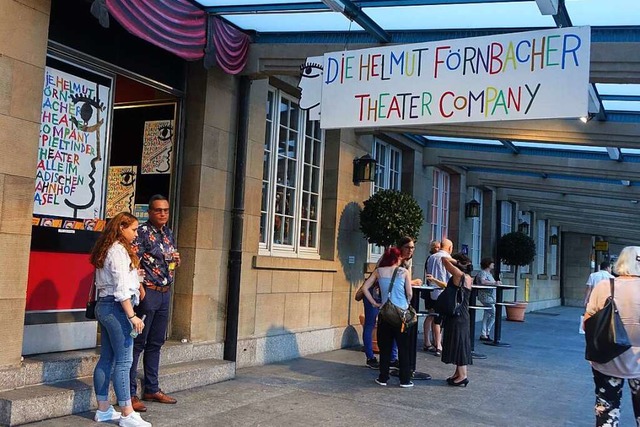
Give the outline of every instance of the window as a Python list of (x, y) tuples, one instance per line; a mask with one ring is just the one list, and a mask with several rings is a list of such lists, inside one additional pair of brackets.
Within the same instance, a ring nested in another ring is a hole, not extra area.
[(546, 220), (537, 220), (536, 225), (537, 223), (536, 256), (537, 274), (541, 275), (546, 273), (546, 252), (547, 236), (546, 229), (547, 225)]
[[(506, 201), (500, 201), (500, 208), (501, 209), (500, 216), (500, 234), (501, 236), (512, 232), (513, 226), (513, 203)], [(512, 267), (505, 264), (501, 264), (501, 271), (508, 272), (512, 270)]]
[[(382, 141), (375, 139), (373, 146), (373, 158), (377, 161), (375, 175), (375, 181), (373, 185), (373, 194), (381, 190), (390, 189), (400, 191), (401, 187), (402, 154), (400, 150)], [(369, 262), (377, 262), (385, 249), (373, 244), (369, 248)]]
[(296, 99), (278, 90), (272, 88), (268, 91), (265, 141), (263, 161), (263, 172), (260, 229), (260, 252), (264, 254), (319, 258), (318, 251), (322, 179), (322, 165), (324, 145), (324, 134), (321, 130), (318, 122), (307, 120), (306, 112), (300, 110)]
[(511, 202), (505, 201), (501, 201), (501, 225), (500, 234), (501, 236), (512, 232), (513, 224), (513, 206)]
[(482, 190), (471, 186), (470, 200), (477, 200), (480, 204), (480, 217), (476, 218), (472, 218), (472, 235), (470, 252), (471, 258), (474, 268), (478, 269), (480, 268), (481, 254), (482, 230), (483, 202)]
[[(550, 250), (550, 276), (557, 276), (558, 272), (558, 245), (551, 245)], [(553, 225), (550, 229), (550, 236), (554, 235), (559, 236), (559, 227)]]
[(376, 169), (373, 193), (377, 192), (384, 189), (400, 190), (401, 159), (402, 155), (401, 151), (379, 140), (375, 140), (373, 151), (374, 157), (377, 162)]
[(431, 238), (434, 240), (440, 240), (447, 238), (448, 234), (450, 191), (450, 175), (442, 170), (434, 169), (433, 174), (432, 204), (431, 215)]

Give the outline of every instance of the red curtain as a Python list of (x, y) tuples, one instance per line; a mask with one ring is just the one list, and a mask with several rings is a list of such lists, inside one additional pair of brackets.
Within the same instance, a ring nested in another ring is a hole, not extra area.
[(205, 66), (209, 67), (216, 63), (227, 73), (236, 74), (242, 71), (247, 61), (250, 37), (217, 17), (210, 16), (187, 0), (95, 0), (91, 12), (98, 18), (103, 26), (108, 26), (106, 11), (112, 16), (129, 32), (186, 60), (193, 61), (205, 57)]

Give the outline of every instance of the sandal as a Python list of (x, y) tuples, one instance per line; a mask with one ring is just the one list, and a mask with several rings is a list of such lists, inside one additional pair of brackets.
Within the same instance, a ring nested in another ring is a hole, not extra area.
[(423, 346), (423, 351), (429, 352), (431, 353), (435, 353), (437, 350), (435, 346), (431, 345), (429, 346)]

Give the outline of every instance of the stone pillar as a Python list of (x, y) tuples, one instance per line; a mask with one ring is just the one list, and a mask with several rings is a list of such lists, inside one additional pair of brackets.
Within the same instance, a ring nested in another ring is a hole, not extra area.
[(585, 284), (591, 272), (591, 266), (592, 236), (590, 235), (565, 232), (563, 236), (561, 260), (562, 263), (560, 271), (562, 275), (564, 305), (569, 306), (583, 306), (585, 293)]
[(40, 121), (40, 117), (50, 9), (50, 1), (26, 1), (0, 0), (0, 150), (3, 154), (0, 158), (0, 246), (2, 253), (0, 260), (0, 316), (3, 326), (0, 331), (0, 367), (19, 364), (21, 356), (31, 231), (31, 224)]
[[(230, 207), (232, 191), (236, 119), (236, 79), (215, 67), (207, 72), (200, 62), (189, 64), (188, 79), (189, 90), (186, 101), (186, 134), (180, 190), (180, 212), (178, 244), (184, 262), (176, 274), (176, 280), (172, 321), (172, 336), (177, 339), (184, 338), (194, 341), (222, 341), (224, 337), (224, 327), (227, 290), (227, 264), (230, 236)], [(247, 185), (247, 192), (253, 187)]]

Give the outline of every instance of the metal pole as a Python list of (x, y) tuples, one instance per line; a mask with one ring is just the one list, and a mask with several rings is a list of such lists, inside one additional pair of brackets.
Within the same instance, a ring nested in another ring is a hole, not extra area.
[(239, 84), (237, 114), (237, 133), (236, 140), (233, 203), (232, 212), (231, 239), (228, 266), (228, 289), (226, 313), (224, 360), (236, 362), (237, 357), (237, 349), (242, 259), (242, 250), (246, 164), (248, 137), (249, 108), (250, 104), (249, 98), (251, 82), (247, 76), (241, 76)]

